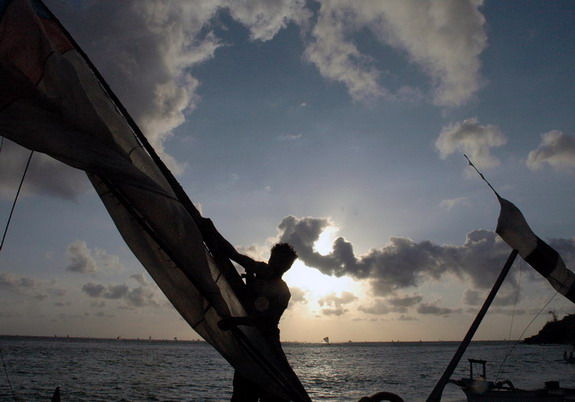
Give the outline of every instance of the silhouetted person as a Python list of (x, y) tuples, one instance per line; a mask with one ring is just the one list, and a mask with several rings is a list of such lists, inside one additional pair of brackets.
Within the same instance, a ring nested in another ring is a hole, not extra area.
[[(288, 306), (291, 296), (289, 288), (281, 276), (290, 269), (297, 257), (296, 253), (288, 243), (279, 243), (272, 246), (270, 258), (267, 263), (257, 261), (245, 255), (241, 254), (215, 230), (211, 221), (206, 218), (204, 227), (208, 229), (214, 235), (211, 239), (216, 241), (218, 253), (234, 261), (243, 267), (246, 272), (246, 284), (253, 298), (253, 303), (247, 317), (227, 317), (218, 323), (219, 327), (224, 330), (229, 330), (232, 326), (243, 325), (256, 327), (277, 351), (279, 355), (285, 358), (281, 345), (278, 325), (281, 317)], [(262, 401), (281, 401), (276, 397), (270, 396), (258, 389), (256, 385), (244, 378), (236, 372), (233, 379), (234, 391), (231, 400), (240, 402)]]

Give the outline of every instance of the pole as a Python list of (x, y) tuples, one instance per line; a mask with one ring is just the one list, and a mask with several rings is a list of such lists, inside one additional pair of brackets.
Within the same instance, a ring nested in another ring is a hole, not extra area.
[(460, 344), (451, 361), (445, 371), (428, 398), (426, 402), (439, 402), (444, 388), (453, 373), (474, 335), (496, 295), (511, 267), (518, 253), (518, 250), (512, 250), (501, 272), (489, 294), (462, 342)]

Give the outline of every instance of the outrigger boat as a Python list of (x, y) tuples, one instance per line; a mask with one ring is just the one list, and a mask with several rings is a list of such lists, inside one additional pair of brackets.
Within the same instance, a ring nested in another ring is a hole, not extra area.
[[(544, 387), (539, 389), (527, 390), (516, 388), (511, 381), (507, 380), (501, 381), (495, 383), (487, 380), (486, 365), (486, 360), (469, 359), (470, 367), (470, 374), (468, 378), (464, 378), (457, 380), (450, 379), (449, 382), (454, 384), (460, 387), (466, 395), (469, 402), (504, 402), (508, 401), (535, 402), (552, 402), (575, 401), (575, 388), (561, 388), (557, 381), (551, 381), (545, 382)], [(474, 376), (474, 365), (481, 365), (481, 374)]]
[[(511, 267), (518, 254), (538, 272), (561, 294), (575, 304), (575, 274), (566, 267), (564, 262), (558, 253), (540, 238), (536, 236), (527, 223), (522, 213), (514, 204), (500, 196), (486, 179), (468, 159), (469, 165), (474, 168), (495, 194), (500, 204), (500, 213), (497, 224), (496, 233), (513, 249), (483, 305), (448, 366), (427, 400), (427, 402), (435, 402), (440, 401), (445, 384), (452, 383), (459, 385), (467, 397), (468, 401), (494, 402), (517, 401), (552, 402), (575, 401), (575, 388), (562, 388), (557, 381), (547, 381), (544, 388), (532, 390), (524, 390), (515, 388), (509, 380), (495, 383), (487, 381), (484, 360), (470, 360), (470, 378), (455, 380), (450, 378), (457, 366)], [(482, 364), (482, 375), (478, 377), (473, 376), (473, 364)]]
[[(86, 55), (41, 0), (0, 0), (0, 134), (34, 152), (42, 152), (70, 166), (85, 171), (126, 243), (180, 314), (196, 332), (215, 348), (238, 372), (275, 396), (294, 401), (311, 401), (307, 393), (289, 363), (256, 328), (238, 326), (229, 331), (222, 331), (217, 324), (225, 316), (244, 316), (249, 313), (245, 284), (231, 262), (217, 252), (212, 233), (205, 228), (205, 220)], [(532, 233), (517, 208), (497, 195), (502, 207), (497, 231), (514, 250), (510, 257), (511, 263), (517, 252), (570, 300), (575, 300), (575, 275), (566, 269), (557, 253)], [(475, 322), (452, 361), (427, 401), (439, 401), (443, 389), (475, 331)], [(401, 402), (401, 397), (391, 393), (381, 392), (361, 400), (371, 402), (386, 400)], [(511, 398), (517, 389), (500, 392)], [(564, 399), (536, 399), (544, 401), (568, 401), (564, 395)], [(510, 266), (510, 262), (501, 274), (503, 279)], [(479, 399), (479, 393), (473, 392), (467, 395)], [(58, 389), (53, 398), (60, 398)]]

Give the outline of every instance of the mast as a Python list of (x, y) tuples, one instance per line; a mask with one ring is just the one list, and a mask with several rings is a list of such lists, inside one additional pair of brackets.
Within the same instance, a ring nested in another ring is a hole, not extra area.
[(435, 402), (441, 400), (442, 393), (444, 388), (454, 371), (472, 339), (481, 322), (500, 288), (510, 269), (518, 253), (518, 250), (512, 250), (507, 260), (494, 285), (466, 335), (460, 344), (451, 361), (430, 395), (427, 400), (427, 402)]

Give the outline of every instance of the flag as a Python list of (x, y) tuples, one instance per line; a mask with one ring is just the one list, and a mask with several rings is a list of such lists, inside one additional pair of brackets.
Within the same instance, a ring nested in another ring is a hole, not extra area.
[(561, 256), (550, 246), (533, 233), (520, 210), (511, 202), (498, 196), (501, 208), (496, 231), (506, 243), (514, 249), (518, 250), (519, 255), (548, 281), (557, 291), (570, 300), (575, 303), (575, 274), (567, 268)]

